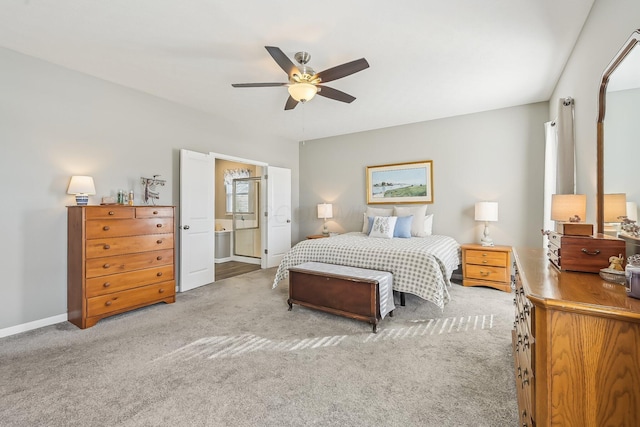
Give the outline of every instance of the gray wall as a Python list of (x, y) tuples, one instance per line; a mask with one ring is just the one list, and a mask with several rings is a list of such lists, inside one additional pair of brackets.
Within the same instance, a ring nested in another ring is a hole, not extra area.
[[(139, 197), (138, 177), (158, 174), (169, 183), (161, 189), (160, 204), (179, 204), (179, 148), (203, 152), (211, 151), (263, 162), (292, 169), (292, 203), (295, 213), (298, 203), (298, 143), (264, 137), (268, 133), (250, 126), (241, 129), (209, 115), (132, 90), (75, 72), (5, 49), (0, 49), (0, 133), (2, 152), (0, 159), (0, 180), (3, 189), (0, 222), (3, 226), (0, 254), (2, 308), (0, 312), (0, 330), (29, 322), (66, 314), (66, 205), (75, 204), (74, 197), (65, 193), (71, 175), (88, 174), (94, 177), (98, 194), (89, 200), (93, 204), (99, 203), (101, 196), (109, 195), (120, 189), (134, 189)], [(297, 237), (295, 225), (292, 234)]]
[(640, 89), (631, 89), (607, 93), (605, 127), (605, 162), (604, 167), (606, 179), (604, 185), (604, 193), (626, 193), (628, 201), (640, 204), (640, 168), (637, 163), (640, 158), (640, 144), (639, 140), (640, 130)]
[(594, 4), (570, 58), (551, 98), (550, 107), (550, 118), (556, 118), (558, 107), (557, 102), (559, 98), (569, 96), (575, 99), (576, 172), (578, 193), (587, 194), (587, 221), (596, 224), (596, 187), (597, 183), (596, 164), (598, 94), (602, 73), (634, 30), (640, 28), (640, 0), (595, 0)]
[(496, 244), (539, 246), (541, 242), (544, 139), (544, 123), (549, 116), (546, 102), (390, 128), (305, 142), (300, 144), (300, 169), (305, 172), (300, 177), (300, 223), (301, 236), (320, 232), (323, 222), (317, 218), (316, 205), (322, 202), (333, 202), (334, 218), (327, 221), (331, 232), (357, 231), (362, 228), (362, 214), (366, 208), (365, 181), (366, 166), (426, 160), (433, 160), (434, 184), (434, 203), (429, 205), (427, 213), (434, 213), (434, 233), (450, 235), (462, 243), (479, 241), (483, 226), (474, 221), (474, 203), (485, 200), (499, 202), (499, 221), (490, 225), (491, 234)]

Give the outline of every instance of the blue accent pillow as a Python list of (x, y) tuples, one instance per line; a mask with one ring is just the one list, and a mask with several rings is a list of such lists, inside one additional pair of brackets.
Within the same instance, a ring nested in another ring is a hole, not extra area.
[(374, 217), (370, 216), (368, 218), (368, 223), (367, 234), (368, 236), (371, 232), (372, 227), (373, 225)]
[(413, 215), (409, 215), (411, 216), (398, 217), (395, 226), (394, 230), (393, 237), (406, 238), (411, 238), (411, 230), (413, 218)]

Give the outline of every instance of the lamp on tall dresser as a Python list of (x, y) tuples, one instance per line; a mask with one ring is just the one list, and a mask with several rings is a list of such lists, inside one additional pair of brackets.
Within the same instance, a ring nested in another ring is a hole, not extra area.
[(551, 220), (556, 221), (556, 232), (567, 235), (579, 235), (588, 236), (593, 234), (593, 225), (584, 223), (586, 215), (586, 195), (582, 194), (553, 194), (551, 202)]
[(475, 205), (475, 221), (485, 221), (483, 236), (480, 242), (482, 246), (494, 246), (493, 240), (490, 236), (488, 223), (498, 221), (498, 202), (477, 202)]
[(88, 196), (96, 194), (94, 182), (92, 176), (72, 176), (68, 187), (67, 194), (74, 194), (76, 198), (76, 204), (81, 206), (88, 205)]
[(317, 205), (317, 215), (319, 219), (324, 219), (324, 222), (322, 234), (325, 235), (329, 235), (329, 231), (326, 223), (326, 219), (329, 219), (333, 217), (332, 208), (332, 204), (323, 203)]

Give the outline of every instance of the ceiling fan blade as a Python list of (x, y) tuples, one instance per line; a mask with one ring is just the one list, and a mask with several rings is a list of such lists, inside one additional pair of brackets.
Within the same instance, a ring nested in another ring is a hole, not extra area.
[(322, 85), (317, 86), (321, 89), (317, 93), (317, 95), (323, 96), (328, 98), (347, 103), (353, 102), (356, 98), (344, 92)]
[(232, 84), (233, 87), (241, 88), (246, 87), (274, 87), (285, 86), (288, 84), (286, 83), (240, 83), (238, 84)]
[(297, 66), (284, 54), (280, 48), (271, 46), (265, 46), (266, 49), (276, 62), (285, 72), (290, 77), (295, 73), (299, 73)]
[(293, 97), (289, 96), (285, 105), (285, 110), (290, 110), (296, 107), (298, 103)]
[(331, 68), (320, 72), (316, 74), (320, 78), (322, 82), (327, 82), (335, 80), (355, 73), (363, 70), (369, 67), (368, 62), (363, 58), (356, 60), (340, 65)]

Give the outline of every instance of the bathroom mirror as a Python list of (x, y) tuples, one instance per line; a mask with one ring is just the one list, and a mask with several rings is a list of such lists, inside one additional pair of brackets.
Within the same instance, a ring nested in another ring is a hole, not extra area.
[(604, 194), (617, 193), (626, 193), (628, 202), (635, 202), (640, 205), (640, 140), (640, 60), (640, 30), (635, 30), (604, 71), (600, 87), (598, 100), (597, 147), (597, 233), (604, 233)]

